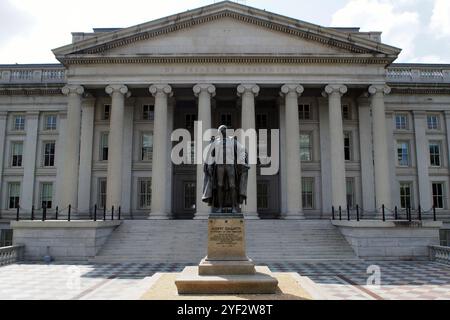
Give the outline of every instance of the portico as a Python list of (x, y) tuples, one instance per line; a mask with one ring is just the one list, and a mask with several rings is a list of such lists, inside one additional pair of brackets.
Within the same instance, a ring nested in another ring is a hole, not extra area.
[[(272, 101), (276, 102), (278, 116), (284, 118), (274, 126), (285, 133), (284, 150), (280, 150), (280, 177), (276, 178), (280, 187), (271, 197), (280, 197), (279, 217), (290, 219), (304, 219), (302, 200), (302, 177), (308, 176), (302, 169), (300, 142), (300, 133), (305, 130), (298, 116), (302, 99), (320, 101), (324, 96), (327, 101), (328, 122), (323, 122), (320, 118), (320, 126), (327, 126), (329, 134), (320, 137), (320, 141), (329, 141), (327, 152), (333, 160), (328, 164), (322, 161), (318, 172), (326, 171), (325, 165), (331, 165), (331, 194), (327, 196), (327, 186), (322, 185), (322, 197), (329, 198), (329, 206), (346, 208), (346, 164), (344, 152), (344, 133), (342, 107), (342, 99), (352, 99), (372, 93), (375, 87), (367, 84), (354, 85), (334, 84), (313, 84), (285, 83), (256, 85), (243, 82), (234, 84), (210, 83), (175, 84), (169, 83), (148, 84), (148, 95), (141, 86), (118, 84), (105, 86), (104, 92), (108, 94), (111, 105), (109, 128), (110, 141), (108, 155), (106, 199), (107, 210), (123, 208), (122, 194), (134, 193), (132, 189), (125, 189), (121, 182), (124, 175), (133, 176), (133, 168), (123, 164), (124, 136), (127, 130), (124, 111), (127, 103), (147, 98), (154, 107), (154, 118), (148, 129), (153, 132), (153, 145), (151, 169), (151, 208), (148, 212), (150, 218), (163, 219), (174, 217), (173, 198), (187, 196), (173, 192), (180, 191), (173, 187), (175, 176), (171, 172), (172, 165), (170, 156), (172, 147), (168, 128), (172, 126), (178, 113), (170, 111), (170, 104), (176, 106), (178, 101), (194, 101), (194, 118), (203, 121), (203, 131), (212, 127), (217, 107), (216, 94), (220, 93), (218, 99), (231, 98), (234, 90), (236, 101), (240, 109), (235, 123), (244, 128), (263, 128), (257, 126), (256, 120), (265, 101)], [(68, 113), (67, 122), (80, 129), (79, 134), (71, 134), (72, 127), (68, 127), (66, 148), (72, 148), (77, 151), (70, 159), (81, 159), (77, 163), (79, 173), (89, 172), (94, 164), (86, 160), (80, 153), (82, 148), (76, 146), (77, 142), (82, 145), (93, 139), (93, 131), (87, 123), (82, 124), (81, 105), (85, 99), (96, 99), (95, 95), (101, 91), (97, 86), (87, 85), (68, 86), (64, 90), (72, 89), (72, 99), (75, 106), (80, 106), (77, 111)], [(202, 185), (203, 165), (197, 165), (189, 180), (195, 183), (195, 202), (192, 209), (196, 220), (205, 218), (210, 209), (199, 201)], [(249, 192), (253, 193), (254, 201), (247, 203), (243, 210), (250, 217), (258, 218), (258, 199), (267, 195), (258, 192), (259, 170), (255, 164), (253, 173), (249, 177)], [(86, 199), (86, 192), (77, 184), (82, 182), (81, 174), (79, 182), (68, 184), (64, 188), (64, 192), (70, 194), (70, 190), (77, 190), (76, 199)], [(382, 145), (383, 138), (377, 138), (374, 143), (379, 149), (376, 153), (379, 158), (386, 157), (381, 161), (389, 162), (386, 144)], [(377, 95), (375, 103), (372, 95), (372, 105), (382, 109), (387, 86), (376, 85), (384, 90), (382, 94)], [(377, 128), (386, 125), (384, 117), (373, 118), (372, 125)], [(285, 203), (279, 194), (283, 190), (288, 195)], [(89, 201), (91, 208), (97, 199), (93, 196)], [(132, 102), (132, 107), (137, 113), (139, 106)], [(70, 161), (65, 161), (65, 166), (74, 166)], [(378, 200), (378, 203), (386, 204), (388, 200)], [(375, 182), (383, 178), (374, 175)], [(377, 199), (387, 199), (377, 193)], [(284, 169), (290, 173), (283, 177)], [(378, 167), (378, 172), (387, 173)], [(306, 168), (312, 165), (306, 162)], [(66, 202), (67, 206), (73, 202)], [(88, 96), (82, 96), (87, 92)]]

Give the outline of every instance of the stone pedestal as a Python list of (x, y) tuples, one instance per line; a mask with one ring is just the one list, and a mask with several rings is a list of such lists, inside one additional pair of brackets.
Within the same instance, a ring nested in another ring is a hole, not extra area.
[(207, 257), (202, 260), (198, 267), (186, 267), (175, 281), (179, 294), (274, 294), (278, 286), (278, 280), (272, 276), (270, 270), (266, 267), (256, 267), (252, 260), (248, 258), (246, 254), (245, 237), (245, 223), (244, 216), (240, 214), (233, 215), (210, 215), (208, 225), (208, 244)]

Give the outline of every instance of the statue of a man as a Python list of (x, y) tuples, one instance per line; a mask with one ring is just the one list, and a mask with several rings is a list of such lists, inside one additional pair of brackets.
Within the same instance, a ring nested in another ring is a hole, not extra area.
[[(248, 157), (245, 148), (239, 143), (235, 137), (227, 137), (226, 132), (228, 128), (223, 125), (218, 128), (218, 137), (212, 139), (209, 149), (207, 162), (204, 166), (204, 183), (202, 200), (214, 208), (216, 213), (225, 213), (225, 208), (230, 207), (233, 213), (238, 213), (240, 205), (246, 200), (247, 194), (247, 182), (249, 166), (248, 165)], [(229, 203), (226, 202), (229, 198)]]

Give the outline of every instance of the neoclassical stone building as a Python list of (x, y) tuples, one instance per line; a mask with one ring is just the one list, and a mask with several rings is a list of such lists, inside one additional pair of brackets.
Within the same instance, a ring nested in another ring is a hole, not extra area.
[(353, 207), (358, 205), (366, 212), (372, 212), (384, 205), (388, 208), (422, 207), (425, 212), (434, 206), (443, 214), (449, 209), (450, 95), (450, 65), (394, 64), (401, 50), (382, 43), (380, 32), (360, 32), (358, 28), (331, 28), (319, 26), (227, 1), (219, 3), (123, 29), (94, 29), (94, 33), (73, 33), (72, 44), (52, 50), (61, 64), (41, 65), (0, 65), (0, 213), (3, 220), (15, 217), (17, 205), (21, 212), (29, 213), (34, 205), (37, 213), (45, 205), (50, 213), (58, 206), (62, 212), (71, 204), (74, 215), (92, 213), (94, 206), (120, 209), (124, 215), (155, 218), (204, 218), (209, 209), (201, 203), (202, 165), (172, 165), (170, 135), (174, 129), (185, 128), (193, 132), (195, 120), (201, 120), (205, 128), (226, 124), (234, 128), (280, 129), (280, 170), (277, 175), (261, 176), (259, 164), (252, 166), (249, 177), (249, 200), (243, 209), (249, 217), (302, 219), (329, 218), (332, 206)]

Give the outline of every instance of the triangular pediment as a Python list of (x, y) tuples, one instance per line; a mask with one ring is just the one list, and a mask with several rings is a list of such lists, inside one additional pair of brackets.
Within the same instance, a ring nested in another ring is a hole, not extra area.
[(383, 57), (392, 62), (398, 55), (400, 49), (361, 37), (356, 34), (322, 27), (228, 1), (219, 3), (129, 28), (103, 33), (54, 50), (56, 57), (63, 63), (74, 57), (78, 59), (97, 57), (135, 57), (176, 56), (274, 56), (318, 57), (325, 56), (364, 56)]

